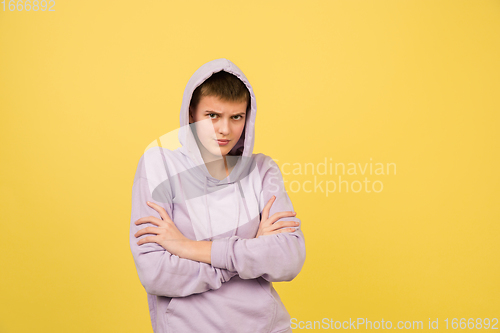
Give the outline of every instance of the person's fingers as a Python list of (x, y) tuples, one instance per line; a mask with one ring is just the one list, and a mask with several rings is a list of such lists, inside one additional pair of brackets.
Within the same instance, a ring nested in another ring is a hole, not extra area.
[(286, 227), (295, 227), (299, 226), (299, 224), (298, 222), (286, 220), (287, 221), (281, 221), (273, 223), (270, 230), (275, 230), (280, 229)]
[(262, 220), (265, 221), (267, 220), (269, 216), (269, 212), (272, 205), (275, 199), (275, 198), (274, 194), (269, 201), (267, 203), (264, 208), (262, 212)]
[(144, 228), (135, 233), (135, 237), (139, 237), (145, 234), (155, 234), (157, 235), (161, 233), (161, 229), (157, 227), (147, 227), (145, 228)]
[(293, 232), (297, 229), (293, 228), (285, 228), (281, 229), (274, 231), (268, 234), (276, 234), (286, 232)]
[(146, 216), (148, 217), (143, 217), (134, 222), (137, 226), (138, 225), (146, 223), (151, 223), (158, 226), (162, 226), (164, 225), (164, 221), (154, 216)]
[(156, 236), (148, 236), (141, 239), (136, 243), (139, 245), (141, 245), (147, 243), (158, 243), (155, 241), (159, 238)]
[(159, 213), (161, 217), (164, 221), (173, 222), (168, 215), (168, 214), (164, 208), (152, 202), (147, 201), (147, 204), (154, 209)]
[(294, 217), (296, 214), (296, 212), (286, 211), (284, 212), (278, 212), (272, 215), (270, 219), (271, 221), (272, 219), (273, 223), (277, 221), (279, 218), (286, 217)]

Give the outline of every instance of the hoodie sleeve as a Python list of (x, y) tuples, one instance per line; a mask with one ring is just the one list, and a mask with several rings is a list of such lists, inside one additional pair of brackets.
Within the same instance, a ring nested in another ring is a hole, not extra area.
[(142, 217), (153, 216), (161, 219), (159, 213), (147, 205), (146, 201), (153, 202), (166, 209), (169, 216), (173, 216), (170, 206), (171, 201), (169, 191), (164, 191), (164, 200), (158, 201), (152, 198), (147, 179), (135, 176), (132, 191), (132, 203), (130, 233), (130, 246), (139, 278), (146, 291), (150, 294), (171, 297), (182, 297), (220, 288), (222, 284), (237, 274), (223, 269), (213, 267), (209, 264), (199, 262), (181, 258), (171, 254), (158, 244), (154, 243), (148, 243), (138, 246), (136, 241), (148, 235), (143, 235), (138, 238), (134, 236), (137, 231), (148, 226), (157, 227), (150, 223), (135, 225), (135, 221)]
[[(251, 239), (243, 239), (237, 236), (219, 239), (215, 239), (212, 244), (211, 255), (211, 265), (215, 268), (227, 269), (231, 272), (237, 272), (241, 279), (250, 279), (261, 277), (270, 282), (290, 281), (298, 275), (305, 261), (305, 244), (304, 237), (299, 225), (294, 232), (287, 232), (263, 236)], [(258, 163), (259, 171), (262, 181), (262, 189), (259, 199), (259, 207), (261, 214), (264, 207), (274, 194), (276, 197), (275, 201), (271, 207), (269, 217), (278, 212), (289, 211), (294, 211), (293, 206), (285, 189), (282, 175), (278, 166), (270, 157), (266, 156), (262, 162)], [(278, 221), (285, 220), (300, 222), (296, 217), (279, 218)]]

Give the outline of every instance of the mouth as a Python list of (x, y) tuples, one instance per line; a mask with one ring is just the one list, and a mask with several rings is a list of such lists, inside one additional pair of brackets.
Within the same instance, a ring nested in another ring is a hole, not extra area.
[(227, 145), (228, 144), (230, 140), (224, 140), (216, 139), (216, 142), (221, 146)]

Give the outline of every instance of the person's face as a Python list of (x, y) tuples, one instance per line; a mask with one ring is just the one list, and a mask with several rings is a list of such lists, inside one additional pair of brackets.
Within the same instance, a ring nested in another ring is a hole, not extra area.
[(218, 157), (227, 155), (236, 144), (242, 135), (246, 120), (246, 112), (247, 102), (232, 102), (224, 101), (215, 96), (202, 96), (196, 110), (191, 110), (190, 119), (190, 123), (195, 123), (198, 144), (203, 156), (207, 156), (207, 153)]

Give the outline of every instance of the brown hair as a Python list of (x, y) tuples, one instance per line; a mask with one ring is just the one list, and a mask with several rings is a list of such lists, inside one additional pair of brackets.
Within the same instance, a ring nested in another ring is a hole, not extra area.
[(196, 110), (202, 96), (215, 96), (225, 101), (236, 102), (240, 102), (247, 101), (247, 113), (250, 109), (250, 94), (244, 83), (234, 75), (223, 70), (213, 74), (199, 86), (194, 91), (191, 98), (189, 111), (191, 115), (191, 110)]

